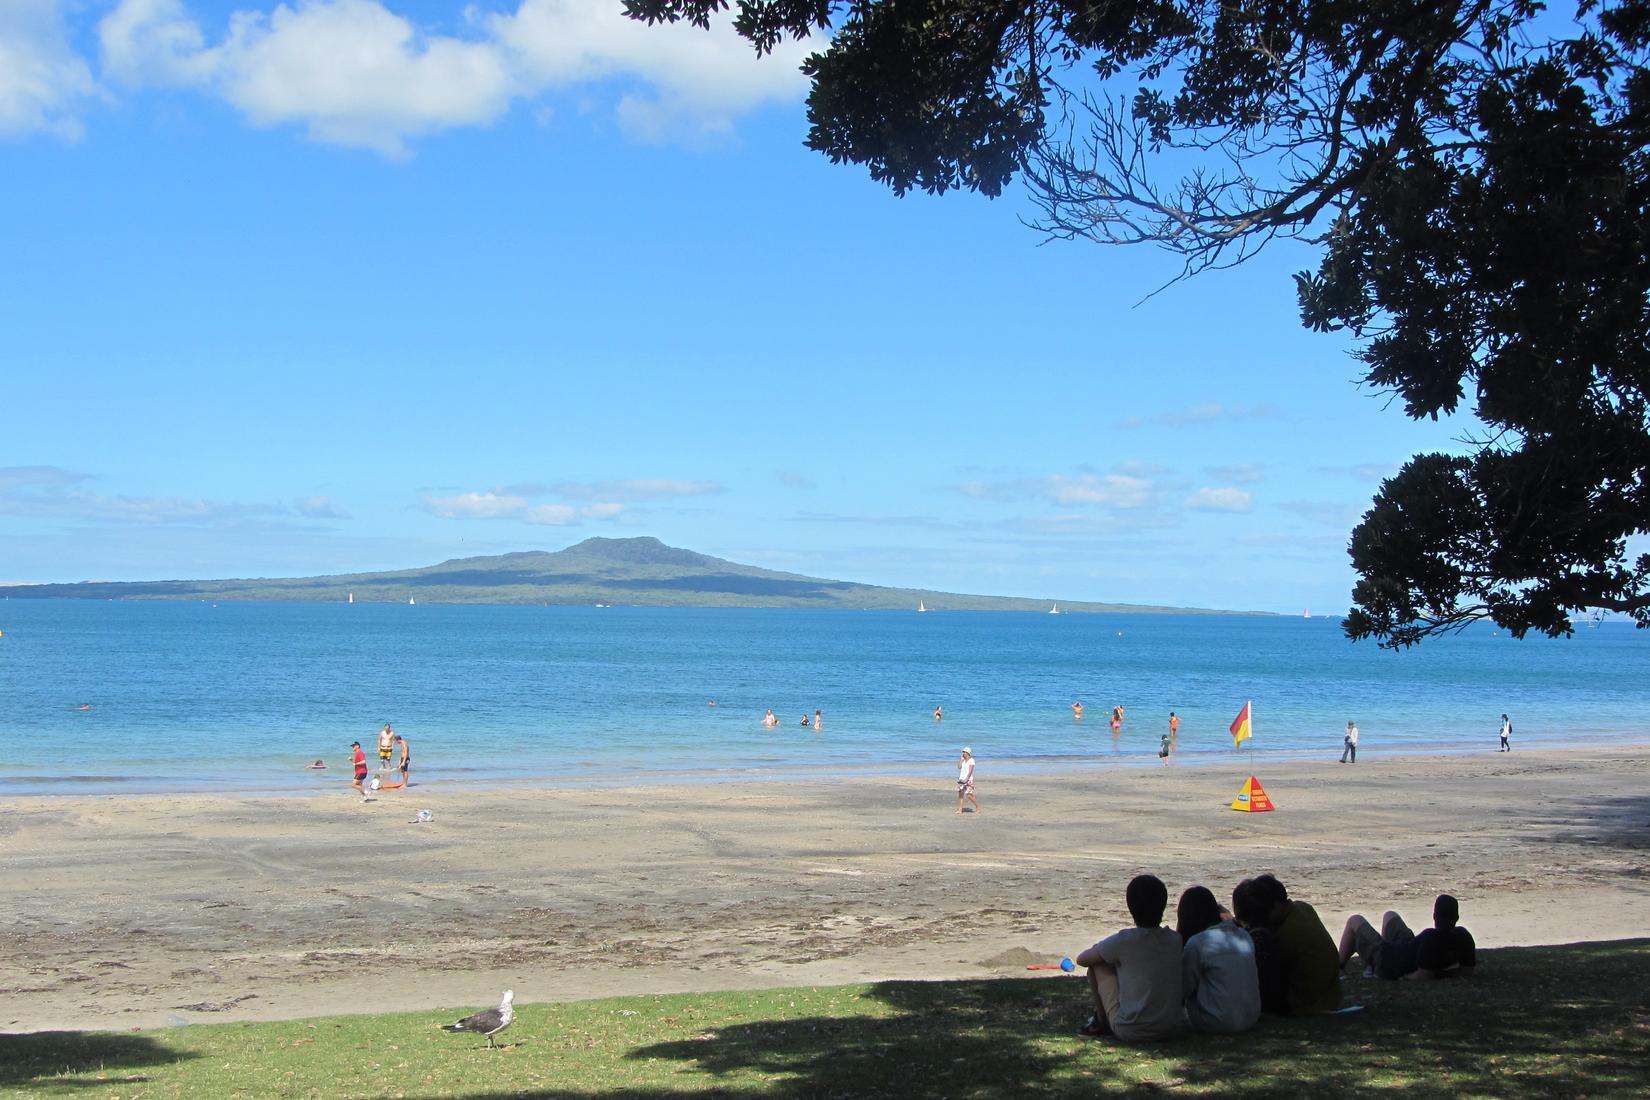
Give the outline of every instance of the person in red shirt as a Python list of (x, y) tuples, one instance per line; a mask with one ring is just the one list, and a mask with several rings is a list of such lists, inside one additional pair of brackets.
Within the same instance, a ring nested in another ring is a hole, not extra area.
[(368, 768), (365, 754), (359, 741), (354, 741), (352, 745), (353, 754), (354, 776), (352, 787), (361, 793), (364, 802), (369, 800), (364, 786), (368, 773)]

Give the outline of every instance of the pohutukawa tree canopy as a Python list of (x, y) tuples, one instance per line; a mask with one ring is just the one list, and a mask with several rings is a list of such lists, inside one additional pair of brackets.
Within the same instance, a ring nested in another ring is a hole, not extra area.
[[(1346, 633), (1401, 647), (1486, 616), (1514, 634), (1568, 632), (1571, 613), (1594, 607), (1625, 613), (1650, 626), (1650, 554), (1630, 560), (1629, 539), (1649, 531), (1650, 235), (1646, 143), (1650, 133), (1650, 0), (1583, 1), (1553, 12), (1526, 0), (1145, 0), (1136, 3), (1069, 0), (741, 0), (734, 27), (762, 53), (789, 37), (820, 36), (802, 71), (811, 79), (808, 145), (837, 161), (861, 164), (898, 193), (966, 188), (996, 196), (1018, 173), (1039, 208), (1038, 227), (1054, 237), (1159, 245), (1183, 256), (1185, 274), (1238, 262), (1277, 236), (1302, 237), (1322, 247), (1319, 268), (1295, 276), (1304, 325), (1356, 337), (1367, 385), (1399, 396), (1409, 416), (1439, 418), (1466, 407), (1485, 428), (1456, 454), (1419, 454), (1383, 484), (1350, 542), (1357, 581)], [(707, 25), (726, 0), (625, 0), (633, 18)]]

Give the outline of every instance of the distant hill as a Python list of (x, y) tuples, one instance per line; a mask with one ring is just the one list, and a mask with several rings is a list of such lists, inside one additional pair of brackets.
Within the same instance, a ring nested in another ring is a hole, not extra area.
[[(700, 607), (806, 607), (915, 610), (921, 602), (932, 610), (1047, 611), (1053, 600), (953, 594), (932, 590), (892, 588), (810, 577), (749, 566), (669, 546), (652, 537), (614, 539), (597, 537), (556, 552), (532, 551), (451, 560), (421, 569), (315, 577), (141, 582), (98, 582), (0, 586), (0, 594), (10, 598), (277, 600), (322, 601), (399, 602), (486, 604), (605, 604)], [(1187, 612), (1201, 609), (1061, 600), (1061, 611)]]

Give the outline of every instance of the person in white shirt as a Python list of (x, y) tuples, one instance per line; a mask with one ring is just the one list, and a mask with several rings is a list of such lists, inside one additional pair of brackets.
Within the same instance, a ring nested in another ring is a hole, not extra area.
[(956, 812), (959, 816), (964, 813), (964, 799), (972, 803), (976, 815), (981, 812), (974, 788), (975, 761), (969, 747), (964, 747), (961, 752), (957, 785), (957, 807)]
[(1079, 1034), (1091, 1037), (1115, 1036), (1120, 1042), (1144, 1042), (1172, 1038), (1183, 1031), (1182, 982), (1182, 943), (1176, 931), (1160, 926), (1167, 901), (1167, 887), (1154, 875), (1138, 875), (1126, 887), (1126, 903), (1136, 924), (1095, 944), (1076, 957), (1076, 964), (1087, 968), (1095, 1011)]
[(1184, 891), (1177, 906), (1177, 931), (1185, 943), (1182, 952), (1182, 988), (1188, 1023), (1194, 1031), (1232, 1033), (1249, 1030), (1258, 1023), (1262, 1008), (1254, 944), (1251, 934), (1224, 913), (1211, 891), (1201, 886), (1193, 886)]
[(1350, 762), (1355, 764), (1359, 735), (1358, 729), (1353, 721), (1349, 720), (1344, 737), (1342, 757), (1340, 759), (1340, 763), (1348, 763), (1350, 758)]
[(1501, 717), (1500, 738), (1500, 745), (1498, 751), (1510, 752), (1510, 737), (1512, 730), (1512, 724), (1508, 715), (1504, 713)]

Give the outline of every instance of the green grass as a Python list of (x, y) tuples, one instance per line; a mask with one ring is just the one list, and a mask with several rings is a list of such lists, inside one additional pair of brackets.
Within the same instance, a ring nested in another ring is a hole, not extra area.
[(1441, 983), (1346, 981), (1349, 1001), (1367, 1006), (1360, 1015), (1300, 1020), (1267, 1020), (1253, 1033), (1134, 1048), (1080, 1039), (1074, 1031), (1087, 1013), (1085, 982), (1074, 978), (859, 985), (522, 1006), (505, 1049), (487, 1050), (479, 1038), (437, 1031), (460, 1010), (141, 1031), (0, 1035), (0, 1095), (39, 1097), (590, 1097), (1090, 1097), (1116, 1094), (1286, 1098), (1298, 1096), (1633, 1097), (1650, 1096), (1650, 940), (1483, 951), (1478, 976)]

